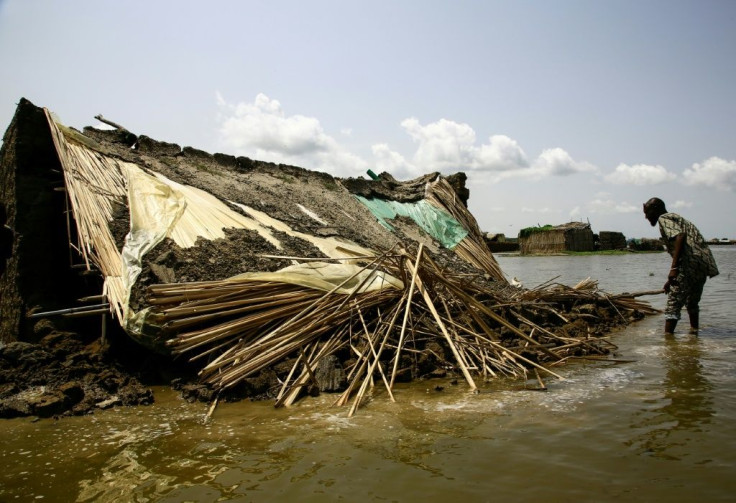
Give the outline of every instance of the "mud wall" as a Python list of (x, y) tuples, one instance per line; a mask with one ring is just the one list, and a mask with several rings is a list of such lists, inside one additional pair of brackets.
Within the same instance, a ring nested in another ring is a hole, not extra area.
[(529, 236), (519, 238), (520, 251), (522, 255), (527, 254), (548, 254), (559, 253), (565, 251), (565, 233), (561, 230), (552, 230), (548, 231), (531, 233)]
[[(79, 271), (69, 267), (75, 258), (69, 249), (66, 214), (66, 198), (61, 168), (50, 134), (45, 113), (23, 97), (5, 134), (0, 156), (0, 201), (7, 209), (9, 225), (13, 231), (12, 251), (0, 280), (0, 341), (7, 342), (15, 340), (34, 341), (33, 321), (25, 316), (36, 309), (44, 311), (65, 308), (86, 288), (84, 284), (100, 280), (80, 276)], [(100, 292), (100, 285), (89, 290)]]

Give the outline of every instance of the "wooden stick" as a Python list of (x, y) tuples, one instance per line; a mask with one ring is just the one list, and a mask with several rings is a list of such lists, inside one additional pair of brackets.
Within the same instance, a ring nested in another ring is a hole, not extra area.
[(100, 114), (94, 116), (94, 118), (103, 123), (113, 127), (120, 130), (127, 131), (128, 131), (126, 128), (120, 125), (105, 118)]
[(219, 399), (219, 393), (218, 393), (211, 404), (205, 418), (205, 421), (209, 420), (212, 416), (218, 403)]
[(534, 371), (539, 384), (541, 389), (546, 390), (547, 388), (540, 375), (537, 369), (535, 367)]
[[(376, 351), (374, 347), (371, 335), (365, 323), (365, 321), (361, 311), (358, 308), (358, 313), (360, 317), (365, 333), (366, 338), (370, 347), (374, 360), (375, 361), (387, 390), (389, 397), (392, 402), (396, 401), (391, 390), (391, 387), (385, 375), (381, 364), (379, 359), (380, 355)], [(384, 337), (384, 343), (388, 334), (388, 332)], [(383, 343), (380, 348), (383, 349)]]
[(423, 248), (423, 243), (420, 243), (418, 249), (414, 267), (413, 269), (410, 286), (403, 318), (402, 326), (396, 351), (394, 358), (394, 364), (389, 388), (393, 388), (398, 367), (401, 349), (403, 345), (405, 333), (410, 311), (413, 295), (418, 273), (418, 269), (422, 254)]
[(645, 291), (632, 293), (624, 293), (611, 296), (616, 299), (621, 298), (633, 298), (642, 296), (657, 295), (664, 293), (664, 289), (660, 289), (656, 290)]

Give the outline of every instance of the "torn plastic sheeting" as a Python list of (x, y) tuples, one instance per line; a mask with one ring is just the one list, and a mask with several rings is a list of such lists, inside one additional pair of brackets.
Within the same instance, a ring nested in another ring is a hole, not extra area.
[(181, 216), (185, 209), (186, 203), (179, 193), (163, 182), (147, 174), (138, 168), (131, 166), (126, 166), (126, 172), (128, 184), (128, 199), (130, 215), (130, 230), (125, 239), (122, 255), (123, 281), (126, 301), (123, 307), (124, 316), (123, 325), (127, 328), (131, 314), (129, 310), (129, 300), (131, 290), (142, 270), (142, 257), (166, 237), (172, 227)]
[(266, 228), (254, 219), (240, 214), (211, 194), (201, 189), (172, 181), (161, 174), (155, 173), (156, 178), (171, 187), (187, 203), (181, 218), (176, 221), (170, 230), (168, 236), (174, 240), (179, 247), (186, 248), (196, 245), (197, 238), (201, 237), (207, 240), (213, 240), (225, 237), (224, 228), (239, 228), (256, 231), (261, 237), (276, 248), (281, 250), (281, 242), (273, 236), (270, 229)]
[(421, 200), (415, 203), (403, 203), (389, 200), (373, 199), (368, 199), (361, 196), (355, 196), (370, 210), (383, 226), (392, 231), (395, 229), (386, 221), (401, 216), (409, 217), (426, 232), (448, 249), (453, 249), (468, 235), (468, 231), (456, 220), (446, 212), (434, 206), (425, 200)]

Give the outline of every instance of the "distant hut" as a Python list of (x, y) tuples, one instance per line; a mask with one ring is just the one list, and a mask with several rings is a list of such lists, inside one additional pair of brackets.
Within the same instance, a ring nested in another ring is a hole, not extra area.
[(594, 236), (589, 223), (570, 222), (557, 226), (530, 227), (521, 230), (519, 234), (520, 254), (550, 254), (571, 251), (594, 251)]
[(629, 249), (637, 251), (664, 251), (664, 244), (661, 239), (640, 238), (642, 239), (633, 239), (629, 241)]
[(518, 240), (515, 238), (508, 238), (502, 233), (484, 233), (484, 239), (489, 248), (493, 253), (504, 252), (514, 252), (519, 250)]
[(601, 231), (599, 234), (599, 250), (625, 250), (627, 247), (626, 239), (623, 233), (612, 231)]

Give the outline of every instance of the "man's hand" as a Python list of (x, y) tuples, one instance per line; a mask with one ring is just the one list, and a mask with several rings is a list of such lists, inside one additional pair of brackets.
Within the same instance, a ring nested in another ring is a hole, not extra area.
[(678, 268), (672, 268), (669, 272), (667, 281), (663, 288), (665, 293), (669, 293), (671, 286), (678, 286), (677, 276)]

